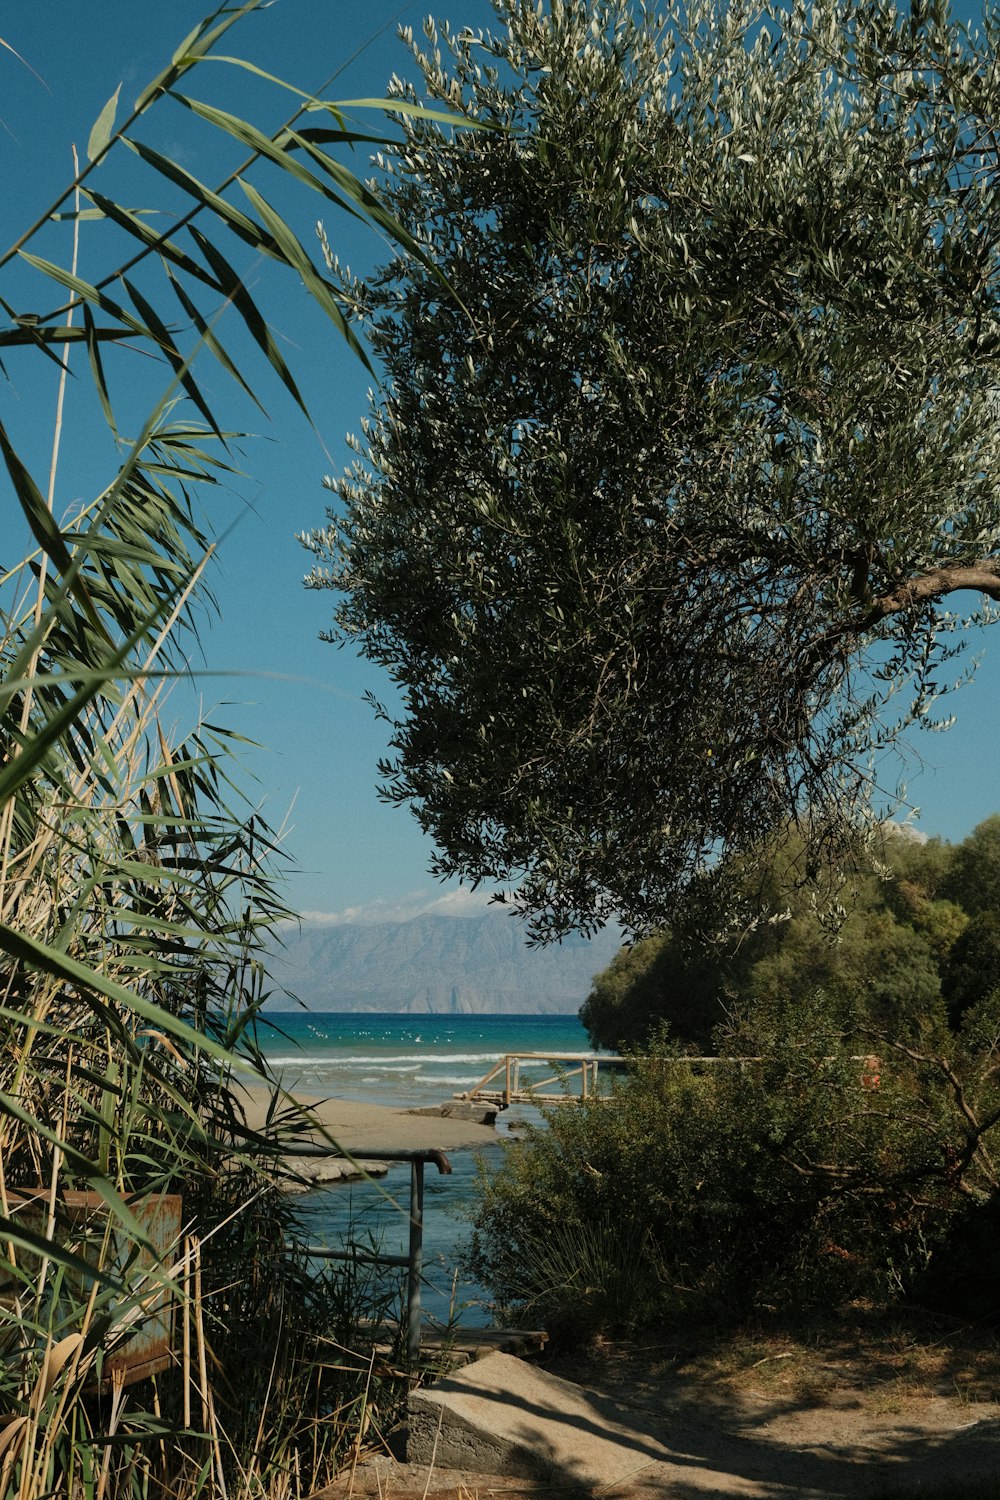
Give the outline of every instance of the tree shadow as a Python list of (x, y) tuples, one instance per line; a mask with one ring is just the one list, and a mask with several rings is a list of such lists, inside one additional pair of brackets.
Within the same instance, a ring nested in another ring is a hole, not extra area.
[[(468, 1423), (470, 1411), (483, 1439), (477, 1446), (466, 1430), (440, 1444), (438, 1467), (477, 1468), (485, 1451), (494, 1454), (502, 1472), (543, 1481), (547, 1487), (582, 1494), (688, 1497), (751, 1495), (766, 1500), (909, 1495), (994, 1493), (1000, 1479), (1000, 1418), (989, 1416), (958, 1429), (889, 1418), (872, 1425), (859, 1410), (833, 1409), (826, 1435), (812, 1401), (798, 1397), (768, 1399), (751, 1409), (733, 1393), (720, 1390), (658, 1410), (616, 1399), (592, 1387), (562, 1388), (563, 1382), (528, 1382), (529, 1390), (504, 1388), (483, 1368), (488, 1383), (476, 1383), (474, 1366), (457, 1381), (444, 1381), (439, 1390), (460, 1390), (472, 1397), (452, 1420)], [(994, 1491), (976, 1489), (991, 1482)]]

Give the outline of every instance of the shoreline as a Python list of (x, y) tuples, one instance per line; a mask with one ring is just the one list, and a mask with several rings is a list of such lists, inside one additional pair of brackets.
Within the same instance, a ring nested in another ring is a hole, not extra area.
[[(300, 1093), (292, 1097), (307, 1115), (298, 1134), (304, 1139), (321, 1139), (324, 1132), (352, 1157), (363, 1158), (365, 1151), (418, 1150), (457, 1150), (493, 1144), (500, 1139), (494, 1125), (442, 1115), (415, 1113), (405, 1107), (339, 1099), (335, 1097)], [(239, 1080), (238, 1090), (243, 1102), (248, 1126), (255, 1131), (263, 1130), (272, 1093), (264, 1086)], [(287, 1125), (293, 1117), (294, 1106), (287, 1099), (280, 1102), (273, 1119)]]

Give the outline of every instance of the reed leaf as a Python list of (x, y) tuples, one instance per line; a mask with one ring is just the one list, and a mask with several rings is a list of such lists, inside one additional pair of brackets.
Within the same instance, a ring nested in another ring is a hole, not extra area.
[[(373, 194), (325, 149), (388, 138), (352, 132), (339, 105), (271, 79), (297, 106), (276, 128), (231, 115), (186, 85), (258, 0), (207, 15), (127, 110), (115, 92), (88, 133), (87, 161), (43, 214), (0, 253), (0, 350), (8, 361), (80, 359), (75, 390), (106, 423), (108, 480), (64, 519), (52, 510), (60, 457), (44, 481), (21, 457), (32, 449), (5, 410), (0, 445), (10, 495), (33, 538), (30, 552), (0, 580), (0, 1279), (0, 1500), (71, 1493), (99, 1499), (287, 1494), (292, 1473), (303, 1495), (330, 1478), (372, 1361), (343, 1359), (323, 1343), (333, 1316), (334, 1285), (316, 1277), (298, 1249), (295, 1209), (273, 1184), (279, 1129), (295, 1125), (295, 1109), (274, 1104), (264, 1132), (247, 1130), (238, 1078), (247, 1069), (268, 1085), (259, 1038), (270, 932), (287, 914), (280, 884), (281, 844), (240, 793), (240, 737), (211, 722), (168, 733), (162, 707), (203, 627), (212, 539), (195, 518), (194, 496), (234, 477), (226, 398), (194, 372), (206, 349), (234, 395), (263, 407), (259, 379), (274, 377), (304, 412), (306, 399), (270, 328), (264, 296), (251, 293), (228, 253), (234, 239), (301, 284), (359, 358), (366, 358), (330, 285), (280, 209), (251, 180), (258, 164), (338, 211), (348, 211), (422, 254)], [(171, 96), (232, 160), (210, 187), (156, 145), (157, 105)], [(172, 1297), (175, 1336), (156, 1382), (125, 1386), (113, 1371), (146, 1337), (162, 1295)], [(124, 366), (118, 344), (151, 357), (149, 414), (132, 442), (121, 443), (123, 396), (134, 399), (134, 359)], [(145, 173), (151, 203), (161, 188), (181, 188), (188, 206), (177, 216), (137, 207), (116, 188), (117, 161)], [(90, 233), (103, 262), (85, 278), (58, 236)], [(152, 1227), (164, 1194), (182, 1202), (181, 1230), (162, 1244)], [(300, 117), (321, 110), (334, 129), (297, 132)], [(223, 345), (218, 315), (233, 324)]]

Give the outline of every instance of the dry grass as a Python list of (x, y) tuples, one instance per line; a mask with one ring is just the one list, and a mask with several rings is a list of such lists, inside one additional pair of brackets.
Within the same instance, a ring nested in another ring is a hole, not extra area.
[(887, 1314), (856, 1307), (840, 1318), (781, 1328), (747, 1328), (733, 1333), (644, 1344), (600, 1344), (583, 1354), (555, 1354), (547, 1367), (567, 1378), (612, 1389), (628, 1386), (637, 1400), (696, 1399), (699, 1393), (717, 1397), (728, 1393), (812, 1403), (857, 1404), (873, 1415), (902, 1411), (911, 1402), (935, 1397), (961, 1400), (971, 1406), (1000, 1401), (1000, 1327), (961, 1323), (914, 1310)]

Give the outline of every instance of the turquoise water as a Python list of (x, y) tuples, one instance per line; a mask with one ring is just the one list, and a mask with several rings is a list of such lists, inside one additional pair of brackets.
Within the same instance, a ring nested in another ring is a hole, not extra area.
[[(575, 1015), (515, 1016), (462, 1015), (428, 1016), (296, 1012), (273, 1015), (274, 1030), (263, 1035), (263, 1048), (287, 1088), (398, 1107), (441, 1103), (474, 1085), (507, 1052), (589, 1052), (589, 1039)], [(447, 1322), (451, 1308), (460, 1306), (463, 1323), (482, 1326), (491, 1321), (485, 1293), (478, 1285), (456, 1278), (456, 1261), (470, 1228), (464, 1214), (472, 1200), (480, 1161), (489, 1171), (498, 1165), (507, 1149), (517, 1149), (501, 1116), (501, 1128), (493, 1137), (484, 1131), (482, 1146), (449, 1151), (453, 1174), (440, 1176), (432, 1166), (425, 1167), (424, 1306), (429, 1315)], [(405, 1253), (408, 1231), (409, 1167), (399, 1164), (380, 1182), (345, 1184), (316, 1190), (300, 1199), (309, 1241), (331, 1244), (378, 1242), (386, 1253)], [(414, 1117), (412, 1135), (399, 1143), (402, 1148), (419, 1148), (419, 1117)], [(552, 1068), (542, 1067), (535, 1079), (551, 1076)], [(528, 1116), (531, 1111), (514, 1109), (511, 1115)]]
[[(475, 1084), (504, 1053), (517, 1051), (590, 1052), (588, 1037), (576, 1015), (428, 1015), (424, 1016), (302, 1012), (269, 1015), (272, 1031), (263, 1033), (264, 1050), (287, 1087), (354, 1100), (406, 1107), (440, 1103)], [(539, 1069), (538, 1080), (552, 1072)]]

